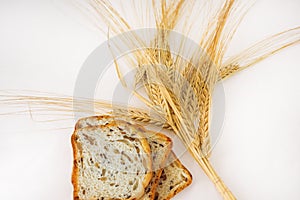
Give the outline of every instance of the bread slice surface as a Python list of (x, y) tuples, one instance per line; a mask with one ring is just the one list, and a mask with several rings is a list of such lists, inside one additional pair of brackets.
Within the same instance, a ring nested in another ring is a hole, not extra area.
[(74, 157), (74, 162), (72, 180), (74, 188), (74, 199), (83, 200), (94, 200), (101, 199), (105, 200), (112, 199), (129, 199), (138, 199), (142, 196), (152, 177), (152, 163), (150, 147), (147, 141), (144, 137), (141, 130), (136, 127), (129, 124), (120, 122), (117, 124), (112, 120), (104, 122), (104, 125), (99, 125), (91, 127), (80, 128), (76, 124), (76, 129), (72, 137), (72, 142)]
[[(158, 184), (159, 180), (161, 174), (165, 163), (168, 157), (172, 147), (172, 143), (171, 139), (163, 134), (151, 131), (145, 130), (144, 134), (150, 146), (153, 163), (152, 162), (153, 175), (149, 185), (145, 188), (144, 195), (139, 199), (144, 200), (153, 200), (155, 195), (155, 191)], [(78, 121), (75, 127), (77, 129), (96, 126), (103, 125), (113, 122), (120, 123), (118, 122), (125, 123), (121, 121), (127, 119), (104, 115), (102, 116), (95, 116), (83, 118)], [(137, 125), (136, 126), (143, 128)]]
[(169, 156), (165, 167), (162, 172), (156, 191), (155, 195), (154, 200), (168, 200), (170, 199), (190, 185), (192, 182), (192, 176), (188, 170), (186, 169), (173, 152), (171, 152)]

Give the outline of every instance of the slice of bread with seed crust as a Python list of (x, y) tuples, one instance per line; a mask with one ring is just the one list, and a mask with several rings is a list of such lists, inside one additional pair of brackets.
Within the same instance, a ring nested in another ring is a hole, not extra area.
[(171, 139), (162, 134), (152, 132), (152, 133), (147, 139), (149, 143), (152, 153), (151, 153), (153, 161), (153, 176), (149, 184), (145, 190), (145, 193), (141, 200), (153, 200), (155, 195), (156, 188), (159, 182), (160, 178), (162, 172), (166, 162), (169, 154), (170, 154), (172, 145)]
[(168, 200), (170, 199), (190, 185), (192, 182), (192, 176), (189, 171), (185, 168), (173, 152), (169, 155), (167, 162), (166, 167), (164, 168), (160, 178), (158, 186), (157, 186), (154, 200)]
[[(171, 151), (172, 143), (171, 139), (164, 135), (160, 133), (156, 133), (151, 131), (145, 131), (144, 135), (145, 135), (147, 140), (148, 140), (150, 146), (152, 158), (153, 160), (153, 176), (149, 184), (145, 189), (145, 194), (139, 199), (146, 200), (153, 200), (154, 198), (156, 187), (158, 185), (159, 179), (168, 156)], [(75, 127), (77, 129), (89, 127), (92, 127), (100, 125), (104, 125), (108, 123), (110, 123), (114, 121), (118, 123), (121, 120), (125, 120), (123, 119), (115, 118), (111, 116), (105, 116), (107, 115), (102, 116), (96, 116), (79, 119)]]
[(74, 199), (79, 200), (95, 200), (99, 199), (106, 200), (112, 199), (119, 200), (129, 200), (138, 199), (144, 195), (145, 188), (147, 187), (152, 177), (152, 163), (150, 147), (143, 134), (144, 130), (130, 124), (122, 122), (117, 122), (112, 121), (104, 125), (76, 129), (72, 136), (72, 142), (74, 157), (74, 164), (73, 168), (72, 181), (74, 188)]

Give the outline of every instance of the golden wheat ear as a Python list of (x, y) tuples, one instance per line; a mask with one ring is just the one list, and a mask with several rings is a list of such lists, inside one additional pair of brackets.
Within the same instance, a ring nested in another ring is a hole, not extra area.
[(240, 71), (249, 67), (286, 48), (296, 44), (300, 43), (300, 26), (295, 28), (291, 29), (274, 35), (259, 42), (248, 48), (236, 55), (231, 57), (226, 61), (222, 65), (219, 71), (219, 75), (220, 79), (218, 80), (223, 80), (235, 74)]

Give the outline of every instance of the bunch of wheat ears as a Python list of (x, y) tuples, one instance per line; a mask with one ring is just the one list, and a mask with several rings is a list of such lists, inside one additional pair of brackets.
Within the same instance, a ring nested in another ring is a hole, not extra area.
[[(208, 177), (214, 184), (224, 199), (236, 199), (217, 174), (210, 163), (209, 158), (211, 152), (210, 131), (210, 113), (212, 98), (212, 94), (217, 83), (285, 48), (300, 42), (300, 27), (292, 29), (276, 34), (257, 43), (234, 56), (225, 59), (224, 55), (232, 38), (244, 16), (253, 4), (249, 3), (242, 3), (235, 0), (212, 1), (196, 0), (176, 0), (172, 1), (162, 0), (143, 1), (135, 0), (128, 1), (133, 8), (136, 23), (132, 25), (108, 0), (87, 0), (84, 4), (77, 2), (85, 12), (92, 13), (96, 20), (102, 20), (109, 28), (108, 32), (115, 35), (123, 34), (122, 44), (115, 44), (112, 53), (118, 53), (118, 48), (124, 45), (136, 50), (126, 60), (130, 66), (135, 69), (134, 87), (129, 88), (123, 76), (117, 60), (114, 62), (118, 75), (123, 86), (131, 89), (134, 95), (144, 102), (148, 110), (114, 104), (99, 100), (78, 99), (74, 101), (71, 97), (46, 97), (42, 95), (20, 95), (6, 94), (2, 95), (2, 103), (13, 105), (30, 105), (30, 111), (34, 108), (37, 112), (54, 110), (69, 113), (86, 111), (84, 105), (93, 102), (95, 113), (99, 114), (109, 111), (114, 115), (127, 117), (139, 123), (150, 124), (171, 130), (180, 138), (188, 150)], [(187, 55), (187, 38), (176, 42), (179, 47), (174, 55), (170, 40), (173, 30), (187, 37), (195, 37), (199, 48), (190, 50)], [(147, 28), (152, 24), (155, 29), (154, 34), (145, 38), (141, 37), (133, 31), (137, 28)], [(138, 91), (140, 87), (144, 88), (144, 94)]]

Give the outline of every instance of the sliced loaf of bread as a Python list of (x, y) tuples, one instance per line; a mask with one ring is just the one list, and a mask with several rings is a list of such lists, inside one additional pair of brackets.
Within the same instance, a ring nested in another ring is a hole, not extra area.
[(190, 185), (192, 182), (192, 176), (189, 171), (185, 168), (173, 152), (169, 155), (166, 165), (166, 166), (163, 170), (157, 187), (154, 199), (157, 200), (168, 200), (170, 199)]
[[(145, 194), (139, 199), (144, 200), (153, 200), (155, 195), (155, 191), (159, 181), (164, 165), (166, 161), (171, 150), (172, 144), (171, 139), (161, 133), (157, 133), (149, 131), (145, 131), (144, 135), (148, 141), (150, 146), (153, 163), (153, 176), (149, 184), (145, 189)], [(114, 121), (118, 123), (119, 121), (125, 119), (116, 118), (109, 116), (103, 115), (105, 116), (95, 116), (91, 117), (83, 118), (78, 121), (76, 125), (76, 129), (91, 127), (108, 124)]]
[(130, 124), (111, 121), (104, 125), (82, 128), (77, 128), (72, 136), (72, 142), (74, 157), (74, 164), (73, 168), (72, 181), (74, 188), (74, 200), (95, 200), (99, 199), (106, 200), (112, 199), (125, 200), (138, 199), (144, 195), (145, 188), (147, 187), (152, 177), (152, 163), (150, 147), (143, 135), (144, 130)]

